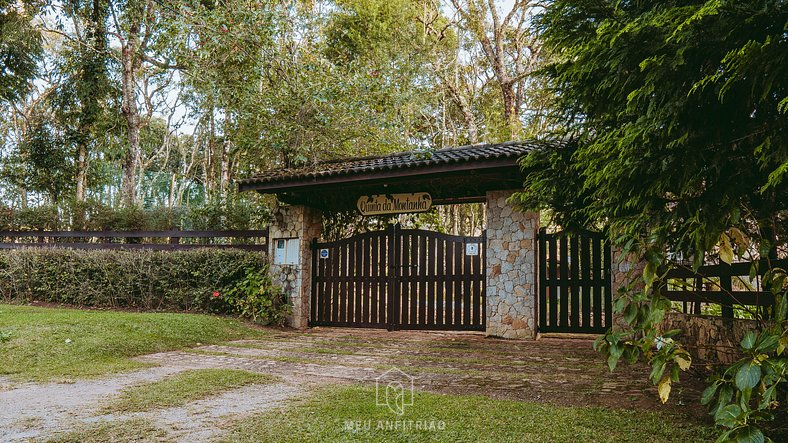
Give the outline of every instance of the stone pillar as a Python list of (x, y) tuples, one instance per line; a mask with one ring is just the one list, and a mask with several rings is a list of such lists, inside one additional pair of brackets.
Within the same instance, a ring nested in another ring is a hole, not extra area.
[(535, 212), (519, 212), (506, 202), (514, 191), (493, 191), (486, 194), (487, 207), (486, 212), (487, 227), (486, 232), (487, 239), (486, 252), (486, 324), (486, 335), (508, 338), (535, 338), (535, 331), (537, 296), (536, 241), (539, 225), (539, 214)]
[[(287, 324), (292, 327), (302, 329), (307, 327), (310, 313), (312, 262), (312, 256), (311, 243), (313, 238), (319, 238), (321, 234), (322, 214), (320, 210), (301, 205), (282, 205), (274, 212), (274, 220), (269, 227), (269, 251), (270, 271), (273, 282), (281, 286), (292, 304), (292, 314), (287, 320)], [(295, 264), (274, 264), (275, 244), (275, 239), (299, 239), (298, 256)]]

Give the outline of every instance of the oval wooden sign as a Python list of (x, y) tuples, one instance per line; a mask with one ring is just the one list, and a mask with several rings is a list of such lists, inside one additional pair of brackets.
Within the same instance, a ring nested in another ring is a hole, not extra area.
[(357, 208), (362, 215), (376, 215), (425, 212), (432, 208), (432, 200), (431, 195), (425, 192), (415, 193), (391, 194), (379, 195), (361, 196), (357, 202)]

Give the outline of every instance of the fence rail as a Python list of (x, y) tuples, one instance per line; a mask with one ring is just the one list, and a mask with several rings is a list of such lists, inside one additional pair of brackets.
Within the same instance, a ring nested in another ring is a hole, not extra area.
[[(674, 268), (668, 271), (662, 286), (663, 294), (685, 313), (720, 315), (725, 318), (748, 317), (755, 309), (767, 314), (767, 309), (773, 306), (775, 301), (772, 293), (763, 289), (761, 278), (769, 269), (769, 260), (763, 259), (756, 263), (744, 262), (701, 266), (696, 272), (687, 267)], [(788, 258), (779, 260), (771, 260), (771, 266), (784, 268), (788, 267)], [(756, 266), (755, 273), (751, 275), (752, 265)]]
[(201, 248), (228, 249), (240, 249), (261, 252), (267, 252), (268, 229), (261, 230), (204, 230), (186, 231), (176, 230), (154, 231), (0, 231), (0, 249), (15, 249), (27, 247), (45, 248), (49, 247), (83, 249), (138, 249), (161, 250), (185, 250)]

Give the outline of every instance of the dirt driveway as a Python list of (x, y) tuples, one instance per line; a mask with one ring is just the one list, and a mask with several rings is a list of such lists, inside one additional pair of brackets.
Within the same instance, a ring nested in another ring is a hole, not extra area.
[[(188, 367), (231, 367), (276, 374), (290, 379), (324, 383), (374, 382), (376, 377), (389, 368), (396, 367), (414, 377), (416, 385), (427, 391), (486, 395), (491, 397), (572, 405), (651, 408), (660, 407), (655, 387), (646, 380), (649, 371), (643, 366), (621, 367), (611, 376), (603, 359), (592, 348), (592, 339), (543, 338), (537, 341), (504, 340), (485, 337), (481, 334), (376, 330), (328, 328), (316, 328), (303, 333), (287, 331), (275, 333), (265, 340), (238, 341), (222, 345), (205, 346), (189, 351), (170, 352), (145, 356), (140, 359), (165, 366), (180, 365)], [(674, 398), (676, 405), (694, 399), (692, 386), (684, 386), (685, 390)]]
[[(262, 387), (248, 387), (180, 408), (135, 414), (175, 430), (174, 436), (183, 441), (207, 441), (221, 432), (223, 418), (260, 412), (275, 407), (315, 385), (354, 383), (375, 384), (375, 378), (394, 366), (413, 377), (416, 388), (435, 392), (485, 395), (490, 397), (550, 403), (560, 405), (604, 406), (620, 408), (665, 409), (659, 402), (655, 389), (646, 379), (648, 372), (645, 366), (623, 367), (610, 376), (602, 358), (592, 350), (590, 339), (543, 338), (537, 341), (518, 341), (487, 338), (478, 334), (323, 328), (316, 328), (305, 332), (274, 330), (265, 339), (239, 341), (143, 356), (137, 359), (157, 365), (151, 369), (113, 376), (102, 380), (82, 381), (71, 384), (25, 384), (0, 386), (0, 430), (6, 430), (2, 441), (27, 441), (102, 419), (129, 418), (102, 416), (99, 411), (101, 403), (125, 387), (142, 382), (153, 381), (187, 369), (208, 368), (233, 368), (278, 375), (282, 382)], [(697, 407), (700, 385), (690, 382), (679, 385), (667, 406), (670, 411), (695, 420), (704, 417), (704, 411)]]

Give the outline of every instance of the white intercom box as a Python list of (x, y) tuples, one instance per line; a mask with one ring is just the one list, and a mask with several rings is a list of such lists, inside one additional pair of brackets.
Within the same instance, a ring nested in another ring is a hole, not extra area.
[(274, 239), (274, 264), (289, 265), (298, 265), (299, 238), (280, 238), (278, 239)]

